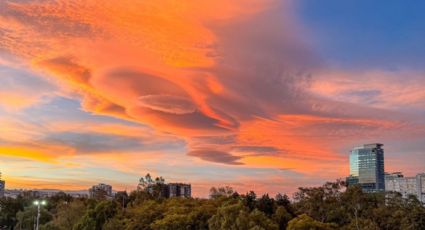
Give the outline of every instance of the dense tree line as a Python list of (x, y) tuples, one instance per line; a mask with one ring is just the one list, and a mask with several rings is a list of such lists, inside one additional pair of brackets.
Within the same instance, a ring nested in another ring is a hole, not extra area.
[[(288, 196), (280, 194), (273, 198), (266, 194), (258, 197), (253, 191), (242, 195), (235, 192), (230, 187), (212, 188), (210, 192), (210, 199), (174, 198), (166, 199), (156, 195), (142, 191), (135, 191), (129, 194), (125, 192), (117, 193), (114, 199), (107, 199), (100, 195), (95, 199), (74, 199), (62, 192), (48, 199), (48, 205), (42, 208), (40, 221), (42, 230), (111, 230), (156, 229), (161, 230), (174, 229), (223, 229), (227, 230), (250, 229), (255, 230), (266, 229), (313, 230), (342, 229), (365, 230), (386, 229), (391, 230), (401, 229), (418, 230), (425, 229), (425, 207), (413, 196), (406, 199), (402, 198), (400, 194), (386, 193), (363, 193), (360, 187), (352, 187), (346, 188), (343, 182), (327, 183), (321, 187), (301, 188), (294, 195), (292, 201)], [(34, 219), (36, 208), (31, 205), (34, 198), (27, 198), (19, 197), (15, 199), (5, 198), (0, 199), (0, 225), (5, 229), (33, 229)]]

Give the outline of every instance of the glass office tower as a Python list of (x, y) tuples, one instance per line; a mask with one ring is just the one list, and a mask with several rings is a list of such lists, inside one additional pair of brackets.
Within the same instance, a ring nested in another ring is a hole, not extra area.
[(377, 192), (386, 190), (385, 189), (384, 158), (384, 151), (382, 148), (383, 144), (376, 143), (374, 144), (368, 144), (358, 147), (352, 149), (350, 156), (350, 173), (349, 180), (347, 179), (349, 184), (360, 184), (364, 191), (369, 192)]

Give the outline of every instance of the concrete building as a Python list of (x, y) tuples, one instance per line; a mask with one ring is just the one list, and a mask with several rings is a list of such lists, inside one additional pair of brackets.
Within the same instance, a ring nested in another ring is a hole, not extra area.
[(417, 195), (418, 199), (422, 201), (425, 205), (425, 173), (421, 173), (416, 176), (417, 190)]
[(385, 185), (384, 162), (384, 149), (382, 148), (383, 144), (375, 143), (373, 144), (366, 144), (362, 146), (353, 148), (350, 154), (349, 161), (350, 159), (350, 175), (347, 179), (348, 185), (359, 184), (365, 192), (376, 192), (385, 191)]
[(415, 195), (421, 201), (425, 204), (425, 173), (418, 174), (414, 177), (405, 177), (399, 172), (395, 173), (387, 174), (385, 176), (385, 190), (389, 192), (397, 192), (401, 194), (405, 199), (410, 195)]
[(164, 178), (160, 177), (153, 178), (149, 173), (145, 176), (140, 178), (137, 188), (138, 191), (144, 191), (149, 193), (155, 196), (158, 196), (163, 198), (178, 197), (191, 197), (191, 185), (182, 183), (165, 183)]
[(112, 187), (113, 186), (101, 183), (100, 184), (92, 186), (93, 187), (89, 189), (89, 197), (92, 198), (99, 198), (99, 196), (102, 196), (108, 198), (108, 197), (112, 197)]
[(405, 176), (401, 173), (403, 172), (396, 172), (392, 173), (385, 173), (385, 178), (386, 182), (388, 180), (399, 178), (403, 178)]
[(168, 192), (168, 197), (191, 197), (191, 186), (190, 184), (176, 183), (170, 183), (168, 184), (168, 188), (169, 194)]
[(167, 183), (169, 184), (163, 183), (165, 184), (155, 184), (149, 185), (142, 190), (145, 191), (155, 196), (164, 197), (162, 198), (181, 197), (191, 197), (191, 186), (190, 184), (178, 183)]
[(417, 193), (417, 184), (416, 177), (405, 177), (400, 173), (394, 173), (390, 174), (387, 174), (385, 178), (385, 189), (386, 191), (397, 192), (401, 194), (405, 198), (406, 198), (410, 195), (416, 195)]

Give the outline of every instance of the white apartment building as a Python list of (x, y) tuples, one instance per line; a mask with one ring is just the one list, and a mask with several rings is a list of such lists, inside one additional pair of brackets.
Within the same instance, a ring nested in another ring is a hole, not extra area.
[(425, 173), (421, 173), (416, 176), (417, 188), (417, 195), (418, 199), (422, 201), (425, 205)]
[(421, 201), (425, 203), (425, 173), (419, 174), (415, 177), (405, 177), (399, 172), (395, 173), (387, 174), (385, 176), (385, 191), (397, 192), (401, 194), (405, 199), (410, 195), (415, 195)]

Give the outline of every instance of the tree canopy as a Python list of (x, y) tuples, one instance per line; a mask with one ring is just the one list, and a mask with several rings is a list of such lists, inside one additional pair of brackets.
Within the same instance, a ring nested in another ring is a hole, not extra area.
[[(264, 229), (294, 230), (363, 229), (425, 229), (425, 207), (414, 195), (406, 199), (396, 193), (365, 193), (358, 187), (346, 187), (343, 181), (328, 182), (320, 187), (299, 188), (291, 200), (286, 194), (277, 194), (274, 198), (266, 194), (259, 196), (253, 191), (240, 195), (229, 187), (212, 188), (210, 199), (184, 198), (171, 198), (167, 199), (157, 194), (139, 190), (128, 194), (124, 192), (118, 192), (113, 200), (103, 198), (93, 199), (81, 198), (75, 199), (63, 193), (48, 198), (48, 205), (42, 207), (40, 222), (42, 230), (111, 230), (120, 229), (124, 230), (145, 229), (157, 230), (178, 229), (228, 229), (232, 230), (245, 229), (259, 230)], [(0, 229), (32, 229), (36, 210), (32, 203), (36, 197), (19, 197), (15, 199), (7, 198), (0, 198)]]

